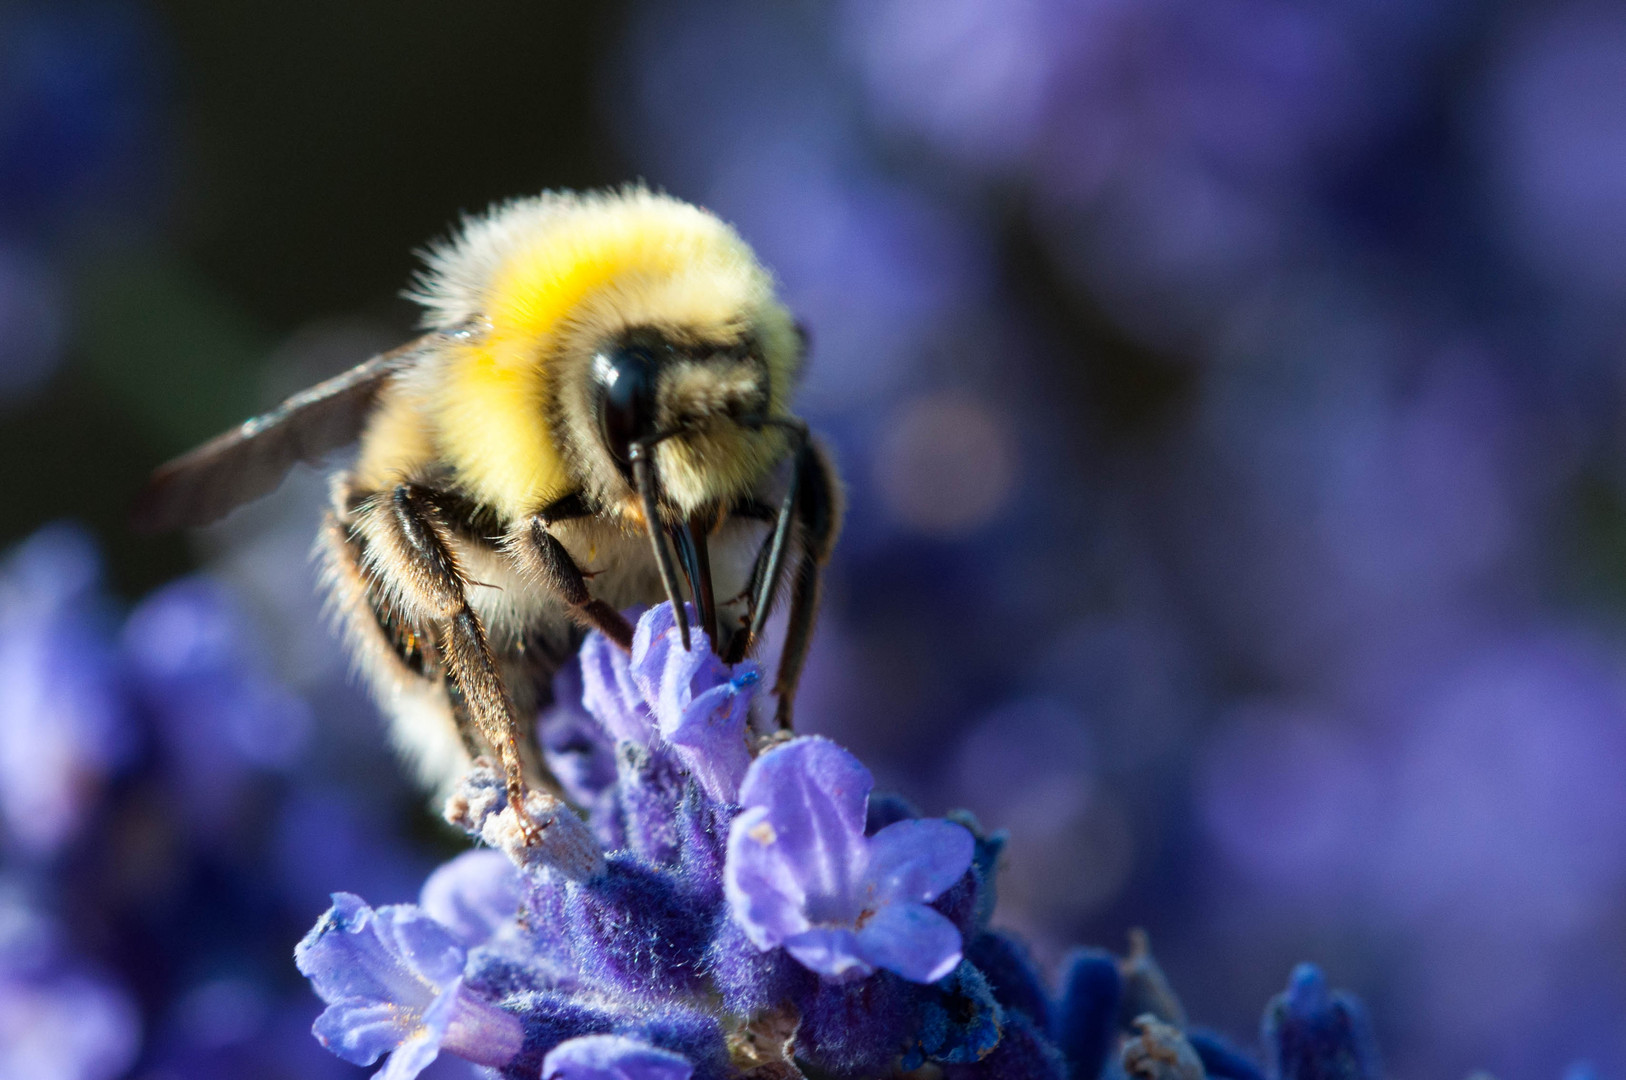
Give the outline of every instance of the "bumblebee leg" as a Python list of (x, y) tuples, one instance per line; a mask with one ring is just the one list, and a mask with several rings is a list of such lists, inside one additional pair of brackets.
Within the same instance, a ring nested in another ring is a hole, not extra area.
[(760, 637), (780, 588), (791, 535), (791, 526), (800, 508), (799, 493), (802, 485), (803, 459), (808, 452), (809, 438), (805, 425), (797, 424), (788, 428), (794, 440), (794, 455), (790, 478), (774, 520), (775, 526), (754, 570), (753, 583), (757, 590), (754, 596), (748, 640), (753, 643)]
[(391, 740), (427, 788), (442, 789), (461, 775), (475, 756), (486, 753), (445, 665), (433, 622), (407, 612), (392, 602), (366, 556), (366, 546), (355, 523), (362, 501), (352, 500), (346, 489), (339, 491), (318, 535), (317, 552), (328, 614), (345, 639), (351, 655), (377, 701), (388, 716)]
[[(467, 582), (449, 540), (449, 526), (434, 491), (419, 485), (400, 484), (389, 495), (369, 500), (359, 516), (359, 527), (366, 544), (366, 558), (375, 578), (397, 606), (415, 612), (440, 627), (440, 649), (476, 729), (497, 752), (506, 775), (510, 806), (524, 808), (526, 791), (519, 742), (522, 732), (479, 619), (467, 602)], [(551, 776), (543, 779), (553, 787)]]
[(471, 762), (485, 752), (479, 743), (479, 732), (471, 716), (466, 699), (460, 687), (450, 671), (444, 671), (441, 676), (449, 707), (466, 752)]
[(510, 535), (506, 548), (532, 579), (541, 583), (566, 604), (572, 617), (585, 628), (598, 630), (623, 649), (630, 652), (634, 629), (622, 614), (601, 600), (592, 597), (584, 573), (558, 539), (549, 532), (543, 519), (532, 517)]
[[(843, 500), (835, 472), (823, 449), (810, 440), (799, 450), (796, 461), (796, 528), (799, 557), (791, 592), (789, 618), (774, 688), (777, 697), (776, 720), (780, 730), (792, 729), (794, 700), (811, 640), (818, 609), (822, 569), (829, 558), (840, 524)], [(771, 602), (777, 582), (764, 582), (763, 594)]]

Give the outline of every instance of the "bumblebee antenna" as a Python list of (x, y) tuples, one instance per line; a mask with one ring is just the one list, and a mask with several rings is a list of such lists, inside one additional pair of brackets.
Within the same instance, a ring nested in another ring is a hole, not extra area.
[(686, 652), (691, 649), (690, 632), (686, 608), (680, 596), (676, 572), (671, 552), (666, 543), (666, 530), (661, 526), (651, 456), (653, 449), (660, 442), (681, 432), (672, 431), (632, 442), (628, 454), (634, 484), (640, 496), (646, 521), (646, 528), (652, 544), (663, 585), (679, 628), (683, 647)]

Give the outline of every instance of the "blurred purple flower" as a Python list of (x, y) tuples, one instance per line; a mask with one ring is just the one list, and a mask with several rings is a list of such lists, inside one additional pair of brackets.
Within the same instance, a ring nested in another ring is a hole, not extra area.
[(961, 878), (971, 864), (975, 841), (964, 827), (941, 820), (905, 820), (888, 826), (869, 838), (864, 835), (867, 799), (873, 783), (869, 773), (851, 754), (822, 738), (801, 738), (766, 752), (753, 763), (740, 792), (744, 809), (731, 826), (724, 874), (727, 897), (734, 918), (761, 951), (783, 945), (799, 962), (831, 981), (851, 981), (885, 968), (916, 982), (934, 982), (950, 972), (961, 959), (961, 936), (950, 920), (926, 905)]
[(62, 948), (68, 940), (63, 928), (18, 885), (0, 880), (0, 1076), (47, 1080), (109, 1080), (124, 1073), (133, 1063), (141, 1042), (140, 1018), (133, 1000), (110, 980), (67, 959)]
[(1488, 183), (1504, 212), (1493, 219), (1534, 268), (1566, 293), (1608, 301), (1626, 295), (1626, 19), (1618, 8), (1608, 4), (1569, 4), (1540, 8), (1509, 24), (1499, 62), (1475, 119), (1490, 158)]
[[(616, 741), (596, 714), (585, 707), (584, 670), (590, 662), (601, 680), (627, 674), (626, 665), (612, 666), (604, 648), (612, 646), (600, 636), (584, 643), (577, 663), (566, 663), (553, 680), (554, 702), (538, 719), (538, 734), (548, 764), (568, 796), (579, 805), (597, 813), (601, 802), (612, 797), (617, 773), (615, 753)], [(602, 701), (607, 689), (601, 685), (596, 692), (601, 699), (600, 710), (613, 708), (615, 717), (627, 712), (617, 693), (614, 706)], [(638, 730), (643, 733), (646, 720), (641, 720)]]
[(98, 591), (101, 566), (93, 542), (74, 526), (49, 526), (18, 547), (0, 570), (0, 812), (8, 832), (22, 848), (36, 854), (50, 854), (71, 838), (91, 806), (103, 778), (130, 754), (134, 741), (117, 658), (109, 639), (110, 629)]
[(331, 908), (295, 948), (296, 963), (328, 1006), (312, 1028), (318, 1039), (342, 1059), (367, 1066), (384, 1054), (391, 1054), (379, 1080), (411, 1080), (444, 1050), (481, 1065), (504, 1066), (519, 1053), (525, 1037), (520, 1020), (464, 989), (465, 950), (445, 927), (410, 904), (371, 909), (355, 895), (338, 893)]
[(279, 806), (268, 850), (278, 889), (296, 909), (310, 912), (342, 887), (365, 889), (368, 894), (392, 901), (407, 901), (417, 894), (428, 866), (387, 829), (387, 821), (376, 807), (357, 801), (348, 790), (309, 783), (291, 791)]
[(167, 586), (150, 595), (131, 614), (123, 631), (124, 649), (138, 690), (183, 781), (198, 796), (218, 806), (245, 768), (279, 770), (295, 765), (309, 737), (312, 719), (303, 701), (276, 682), (248, 641), (249, 623), (225, 589), (206, 579), (186, 579)]
[(0, 1076), (41, 1080), (111, 1080), (124, 1074), (134, 1062), (142, 1039), (139, 1013), (127, 995), (99, 977), (73, 972), (56, 972), (34, 977), (14, 978), (0, 971)]
[(786, 300), (814, 331), (818, 363), (810, 364), (798, 398), (810, 412), (851, 416), (893, 401), (920, 370), (937, 335), (977, 306), (990, 284), (989, 253), (978, 231), (920, 192), (882, 177), (848, 155), (783, 139), (719, 170), (707, 193), (707, 202), (733, 221), (783, 281)]
[(1300, 711), (1260, 704), (1241, 708), (1216, 732), (1207, 751), (1200, 791), (1204, 820), (1223, 853), (1242, 868), (1260, 877), (1278, 895), (1330, 896), (1345, 892), (1371, 868), (1380, 840), (1373, 830), (1385, 801), (1377, 756), (1347, 726)]
[(1280, 1080), (1378, 1080), (1380, 1073), (1376, 1048), (1363, 1006), (1348, 994), (1330, 991), (1322, 972), (1312, 964), (1301, 964), (1293, 971), (1287, 990), (1272, 1000), (1265, 1011), (1262, 1036), (1269, 1062), (1269, 1075)]
[(0, 220), (9, 226), (37, 232), (65, 209), (79, 209), (89, 197), (119, 202), (142, 190), (143, 172), (151, 172), (158, 99), (162, 49), (140, 6), (93, 0), (85, 3), (19, 3), (0, 8)]
[(1439, 665), (1433, 678), (1415, 690), (1392, 744), (1393, 773), (1382, 803), (1393, 817), (1380, 863), (1376, 898), (1387, 908), (1435, 930), (1473, 924), (1505, 934), (1584, 939), (1594, 935), (1626, 879), (1626, 790), (1617, 765), (1626, 760), (1626, 684), (1617, 672), (1611, 646), (1577, 632), (1525, 632), (1488, 640), (1452, 663)]
[(985, 0), (888, 0), (845, 4), (846, 38), (858, 61), (876, 111), (890, 126), (918, 132), (972, 171), (1023, 163), (1043, 129), (1055, 65), (1063, 58), (1074, 30), (1071, 5), (1048, 0), (996, 3)]
[(542, 1070), (542, 1080), (688, 1080), (695, 1068), (681, 1055), (652, 1046), (637, 1039), (615, 1035), (579, 1036), (561, 1043), (546, 1055)]

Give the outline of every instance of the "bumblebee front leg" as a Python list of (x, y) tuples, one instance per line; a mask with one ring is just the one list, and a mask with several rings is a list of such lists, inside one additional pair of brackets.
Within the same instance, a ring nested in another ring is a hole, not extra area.
[(506, 548), (531, 579), (541, 584), (566, 604), (571, 617), (585, 628), (598, 630), (624, 650), (630, 652), (634, 629), (623, 615), (601, 600), (592, 597), (584, 573), (560, 541), (548, 529), (542, 517), (531, 517), (514, 530), (506, 541)]
[(525, 807), (525, 787), (519, 745), (521, 728), (491, 652), (483, 626), (467, 600), (467, 583), (450, 542), (450, 529), (436, 492), (420, 485), (404, 484), (368, 500), (358, 509), (356, 524), (365, 541), (367, 567), (379, 586), (388, 593), (395, 606), (436, 627), (439, 650), (476, 729), (497, 752), (505, 773), (510, 805)]

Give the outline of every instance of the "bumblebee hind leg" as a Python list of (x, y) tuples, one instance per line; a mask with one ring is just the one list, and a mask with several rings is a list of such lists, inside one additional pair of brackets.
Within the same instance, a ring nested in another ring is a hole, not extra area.
[[(363, 565), (395, 611), (403, 611), (414, 624), (433, 626), (442, 660), (466, 703), (469, 718), (481, 737), (496, 751), (506, 777), (510, 805), (524, 808), (527, 794), (522, 727), (480, 619), (468, 601), (469, 583), (451, 541), (455, 518), (454, 498), (423, 485), (406, 483), (367, 498), (357, 505), (355, 529), (363, 543)], [(555, 794), (560, 789), (541, 762), (536, 762), (544, 788)], [(522, 822), (529, 843), (540, 843), (541, 835), (525, 818)]]
[(338, 512), (328, 513), (318, 535), (317, 552), (329, 615), (347, 644), (352, 660), (389, 721), (391, 740), (425, 786), (442, 792), (467, 770), (474, 757), (485, 751), (450, 678), (431, 628), (415, 622), (391, 603), (366, 569), (365, 544)]

